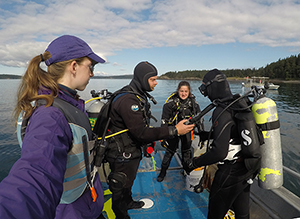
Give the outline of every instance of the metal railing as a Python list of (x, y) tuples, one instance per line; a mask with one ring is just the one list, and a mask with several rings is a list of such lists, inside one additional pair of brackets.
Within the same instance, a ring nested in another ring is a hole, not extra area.
[(290, 175), (291, 175), (296, 178), (300, 180), (300, 173), (297, 172), (285, 166), (283, 166), (283, 170)]

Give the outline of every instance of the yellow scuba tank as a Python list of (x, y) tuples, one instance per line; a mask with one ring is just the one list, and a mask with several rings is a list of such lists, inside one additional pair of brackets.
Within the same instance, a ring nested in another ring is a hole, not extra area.
[(276, 103), (271, 99), (267, 97), (262, 96), (253, 104), (252, 109), (256, 122), (261, 129), (264, 137), (264, 144), (260, 146), (261, 150), (261, 166), (258, 177), (259, 178), (258, 183), (261, 188), (266, 189), (274, 189), (282, 186), (283, 182), (282, 152), (281, 146), (280, 131), (280, 126), (277, 111)]

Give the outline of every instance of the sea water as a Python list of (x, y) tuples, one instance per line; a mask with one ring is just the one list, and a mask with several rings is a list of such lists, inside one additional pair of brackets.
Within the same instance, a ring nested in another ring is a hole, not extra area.
[[(300, 84), (291, 84), (279, 83), (280, 87), (278, 90), (268, 90), (266, 96), (274, 100), (277, 105), (277, 109), (280, 122), (280, 130), (283, 159), (283, 164), (289, 168), (300, 173), (300, 149), (299, 145), (300, 139)], [(1, 115), (0, 120), (0, 181), (5, 177), (16, 160), (19, 159), (21, 151), (17, 139), (13, 122), (11, 117), (15, 104), (17, 91), (20, 80), (16, 79), (8, 79), (6, 80), (0, 80), (0, 111)], [(162, 108), (165, 101), (172, 92), (176, 90), (179, 80), (158, 80), (158, 84), (153, 92), (149, 93), (156, 99), (157, 104), (151, 106), (152, 113), (159, 121), (150, 123), (154, 126), (159, 126)], [(91, 79), (85, 91), (79, 92), (79, 94), (85, 101), (91, 98), (91, 90), (99, 91), (107, 88), (109, 92), (113, 92), (128, 84), (131, 80), (127, 79)], [(201, 81), (189, 81), (194, 95), (202, 110), (211, 103), (208, 98), (201, 95), (198, 89), (200, 85)], [(300, 181), (295, 179), (288, 174), (284, 174), (284, 186), (300, 197)], [(232, 93), (244, 94), (246, 92), (239, 81), (230, 82)], [(211, 124), (209, 120), (211, 116), (211, 111), (204, 118), (205, 130), (209, 130)]]

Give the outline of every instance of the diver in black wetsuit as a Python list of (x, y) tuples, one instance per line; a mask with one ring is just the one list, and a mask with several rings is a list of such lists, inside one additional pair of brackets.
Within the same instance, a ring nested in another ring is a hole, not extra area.
[[(209, 202), (208, 219), (223, 219), (228, 210), (231, 209), (235, 211), (235, 218), (240, 219), (249, 219), (249, 200), (251, 179), (255, 178), (256, 172), (250, 171), (246, 168), (243, 156), (240, 155), (239, 151), (241, 150), (239, 136), (236, 123), (234, 117), (234, 112), (229, 108), (218, 117), (223, 110), (232, 100), (226, 102), (222, 105), (218, 105), (214, 111), (212, 116), (213, 132), (210, 134), (213, 141), (210, 145), (208, 151), (203, 155), (191, 159), (183, 165), (188, 175), (194, 168), (218, 163), (218, 168), (213, 181), (210, 193)], [(212, 102), (217, 99), (222, 99), (228, 97), (228, 99), (233, 98), (228, 82), (224, 74), (218, 70), (216, 69), (210, 71), (204, 76), (202, 85), (198, 88), (203, 95), (208, 97)], [(208, 133), (202, 132), (199, 137), (203, 140), (208, 137)], [(229, 148), (235, 151), (229, 157)]]
[(112, 172), (108, 175), (109, 184), (109, 188), (112, 193), (112, 207), (117, 219), (126, 219), (130, 218), (128, 214), (128, 209), (135, 209), (140, 208), (145, 204), (141, 201), (133, 201), (131, 189), (136, 176), (139, 164), (142, 157), (142, 148), (152, 142), (158, 140), (178, 135), (185, 134), (193, 129), (195, 125), (187, 125), (183, 124), (188, 120), (183, 120), (175, 126), (155, 127), (150, 126), (149, 121), (151, 116), (150, 109), (150, 104), (148, 98), (152, 99), (148, 92), (152, 91), (157, 84), (157, 70), (155, 66), (148, 62), (141, 62), (135, 67), (133, 79), (129, 84), (121, 89), (126, 92), (121, 93), (114, 98), (110, 114), (111, 122), (108, 128), (108, 135), (115, 135), (107, 139), (108, 145), (108, 150), (106, 155), (106, 159), (109, 163)]
[[(191, 118), (189, 117), (194, 116), (198, 113), (200, 113), (200, 108), (198, 104), (195, 99), (195, 96), (191, 92), (190, 84), (186, 81), (181, 81), (178, 85), (176, 92), (172, 93), (165, 103), (163, 107), (162, 117), (161, 120), (162, 126), (165, 126), (177, 124), (180, 120)], [(182, 162), (186, 161), (192, 157), (191, 145), (192, 143), (192, 132), (186, 133), (188, 134), (173, 137), (162, 141), (162, 146), (166, 148), (166, 150), (162, 161), (160, 173), (157, 178), (158, 183), (159, 182), (163, 181), (172, 158), (179, 146), (179, 142), (181, 142), (181, 150)], [(202, 120), (195, 126), (200, 130), (197, 131), (203, 131), (203, 125)]]

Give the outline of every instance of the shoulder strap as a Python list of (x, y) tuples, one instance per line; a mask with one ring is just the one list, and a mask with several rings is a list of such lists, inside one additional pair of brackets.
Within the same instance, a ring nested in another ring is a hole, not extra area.
[(170, 98), (173, 98), (176, 93), (177, 92), (174, 92), (166, 99), (165, 104), (169, 101)]
[[(89, 121), (86, 115), (80, 110), (79, 109), (68, 102), (59, 98), (54, 98), (53, 101), (52, 106), (53, 106), (60, 110), (65, 117), (67, 119), (68, 123), (74, 123), (79, 124), (87, 130), (89, 139), (93, 138), (92, 137), (92, 132), (87, 128), (91, 126), (90, 125)], [(22, 114), (21, 116), (20, 114), (18, 124), (17, 131), (18, 138), (20, 146), (22, 145), (23, 137), (24, 139), (26, 129), (28, 125), (28, 122), (30, 117), (26, 118), (21, 118)], [(36, 106), (37, 107), (41, 106), (46, 104), (46, 100), (42, 99), (41, 99), (37, 101)], [(20, 131), (18, 131), (19, 128)]]
[(85, 128), (88, 134), (89, 140), (93, 139), (92, 138), (92, 133), (91, 129), (90, 122), (86, 114), (76, 107), (70, 103), (62, 99), (58, 98), (54, 98), (53, 104), (52, 105), (60, 110), (66, 118), (68, 122), (68, 123), (72, 123), (80, 125), (80, 126)]
[(105, 136), (107, 130), (108, 129), (104, 127), (108, 127), (110, 122), (110, 115), (112, 103), (122, 96), (128, 93), (138, 94), (128, 89), (126, 89), (127, 87), (124, 88), (116, 91), (109, 97), (107, 102), (102, 107), (97, 117), (96, 123), (95, 123), (93, 131), (98, 137)]

